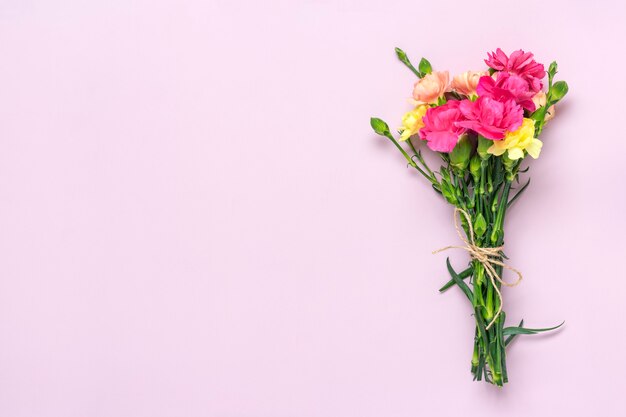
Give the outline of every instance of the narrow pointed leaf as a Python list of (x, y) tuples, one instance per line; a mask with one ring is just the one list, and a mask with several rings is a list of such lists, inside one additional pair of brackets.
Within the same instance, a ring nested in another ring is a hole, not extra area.
[(554, 330), (562, 326), (565, 323), (563, 322), (556, 326), (549, 328), (536, 329), (532, 329), (520, 327), (508, 327), (503, 329), (503, 335), (509, 336), (507, 335), (526, 334), (535, 334), (540, 332), (544, 332)]
[(464, 293), (471, 303), (473, 304), (473, 295), (470, 289), (460, 277), (452, 267), (450, 263), (449, 258), (447, 258), (447, 262), (446, 260), (448, 270), (450, 274), (453, 278), (455, 282)]
[(502, 379), (503, 383), (508, 382), (508, 373), (506, 365), (506, 343), (503, 338), (503, 327), (506, 319), (506, 315), (503, 311), (499, 321), (498, 329), (499, 333), (498, 342), (501, 358), (502, 373)]
[[(513, 335), (509, 335), (505, 340), (505, 346), (507, 346), (519, 335), (515, 334), (511, 334)], [(523, 318), (519, 323), (518, 327), (522, 327), (524, 322)]]
[[(473, 269), (471, 266), (465, 270), (459, 273), (458, 276), (462, 279), (464, 279), (472, 275)], [(439, 289), (439, 292), (443, 292), (445, 291), (454, 285), (455, 285), (455, 283), (454, 279), (450, 279), (444, 286)]]
[(530, 178), (529, 178), (525, 185), (521, 188), (507, 204), (507, 207), (510, 207), (517, 198), (523, 193), (530, 183)]

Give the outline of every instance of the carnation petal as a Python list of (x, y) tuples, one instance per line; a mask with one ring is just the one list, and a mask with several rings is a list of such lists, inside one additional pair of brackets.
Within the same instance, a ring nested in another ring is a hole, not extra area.
[(494, 141), (493, 145), (492, 145), (487, 149), (487, 153), (497, 156), (499, 156), (505, 153), (506, 150), (507, 149), (501, 146), (498, 146), (499, 142)]
[(527, 146), (526, 150), (530, 156), (536, 159), (539, 157), (543, 144), (539, 139), (533, 138), (528, 146)]
[(512, 160), (516, 160), (524, 157), (524, 151), (519, 148), (510, 148), (512, 149), (508, 149), (508, 157)]
[(441, 131), (439, 132), (431, 132), (428, 136), (428, 147), (434, 151), (445, 152), (451, 152), (454, 148), (458, 140), (459, 136), (447, 131)]

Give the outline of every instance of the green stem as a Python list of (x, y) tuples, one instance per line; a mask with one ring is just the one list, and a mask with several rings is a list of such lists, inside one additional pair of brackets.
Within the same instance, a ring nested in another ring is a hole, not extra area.
[(436, 181), (436, 178), (433, 171), (431, 170), (423, 158), (420, 152), (417, 151), (410, 138), (407, 141), (409, 144), (414, 154), (414, 155), (426, 170), (431, 178)]
[[(476, 179), (453, 170), (449, 166), (441, 169), (443, 175), (457, 197), (456, 206), (468, 212), (472, 223), (480, 213), (489, 225), (484, 234), (473, 236), (477, 245), (483, 247), (501, 246), (504, 239), (503, 226), (511, 188), (511, 180), (507, 177), (505, 166), (494, 158), (490, 158), (481, 165), (480, 176)], [(505, 314), (501, 313), (490, 328), (486, 330), (486, 325), (492, 320), (501, 303), (497, 291), (501, 286), (499, 282), (493, 282), (487, 278), (484, 265), (473, 259), (471, 268), (472, 282), (471, 294), (467, 296), (473, 304), (476, 322), (476, 330), (471, 362), (471, 370), (475, 380), (480, 380), (484, 377), (486, 381), (501, 387), (508, 380), (506, 364), (505, 342), (503, 333)], [(464, 223), (463, 227), (468, 237), (470, 237), (468, 227)], [(502, 267), (495, 266), (497, 274), (502, 274)], [(475, 204), (469, 204), (472, 198)], [(445, 288), (455, 284), (446, 284)]]

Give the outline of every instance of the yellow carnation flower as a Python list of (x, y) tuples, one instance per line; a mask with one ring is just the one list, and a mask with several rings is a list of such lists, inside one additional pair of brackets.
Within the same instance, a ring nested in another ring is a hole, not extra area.
[(507, 132), (502, 140), (494, 140), (492, 146), (486, 151), (490, 154), (499, 156), (508, 151), (508, 157), (512, 160), (516, 160), (524, 157), (524, 151), (528, 152), (531, 157), (538, 158), (542, 147), (542, 142), (534, 137), (535, 129), (535, 124), (533, 119), (524, 118), (521, 126), (516, 130), (512, 132)]
[(401, 133), (400, 140), (405, 141), (418, 132), (424, 125), (422, 119), (429, 107), (428, 105), (419, 105), (414, 109), (403, 116), (402, 121), (402, 127), (399, 129)]

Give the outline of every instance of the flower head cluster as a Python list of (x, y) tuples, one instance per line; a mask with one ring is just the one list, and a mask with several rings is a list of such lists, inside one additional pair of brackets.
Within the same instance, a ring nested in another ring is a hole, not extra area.
[(537, 157), (541, 148), (540, 143), (536, 138), (536, 120), (543, 124), (555, 114), (553, 106), (540, 112), (544, 119), (532, 116), (546, 105), (546, 94), (542, 89), (546, 72), (543, 65), (535, 61), (532, 53), (519, 50), (507, 55), (500, 48), (489, 54), (485, 62), (489, 67), (490, 71), (468, 71), (454, 76), (450, 82), (448, 71), (436, 72), (429, 71), (418, 76), (422, 77), (415, 83), (412, 96), (417, 107), (404, 116), (401, 131), (401, 141), (416, 135), (427, 143), (430, 149), (448, 154), (455, 148), (461, 135), (467, 133), (470, 138), (481, 137), (495, 142), (487, 152), (498, 156), (507, 152), (509, 159), (521, 159), (527, 154)]

